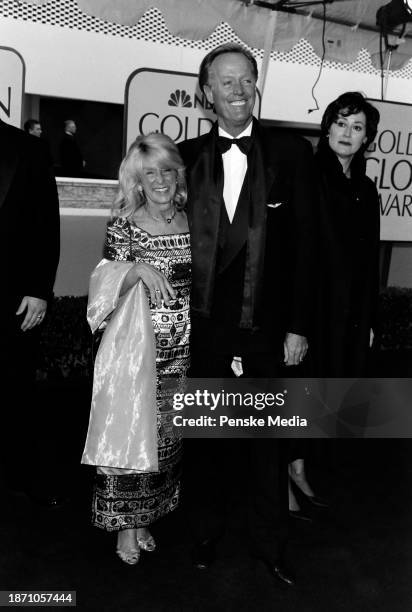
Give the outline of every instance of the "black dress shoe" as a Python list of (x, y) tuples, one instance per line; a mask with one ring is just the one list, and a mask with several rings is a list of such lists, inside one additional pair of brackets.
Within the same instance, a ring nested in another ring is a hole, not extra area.
[(305, 514), (300, 510), (297, 511), (289, 510), (289, 517), (296, 520), (305, 521), (309, 523), (313, 523), (312, 518)]
[(194, 547), (192, 551), (192, 563), (194, 567), (201, 570), (208, 569), (213, 562), (215, 561), (216, 557), (216, 547), (214, 541), (210, 540), (205, 540)]
[(263, 562), (270, 575), (274, 578), (275, 582), (278, 586), (285, 587), (289, 588), (295, 586), (295, 578), (291, 572), (287, 569), (279, 562), (271, 562), (267, 559), (261, 558), (260, 560)]
[(27, 496), (34, 504), (45, 507), (52, 508), (58, 508), (64, 505), (68, 500), (62, 496), (54, 494), (42, 494), (26, 491)]

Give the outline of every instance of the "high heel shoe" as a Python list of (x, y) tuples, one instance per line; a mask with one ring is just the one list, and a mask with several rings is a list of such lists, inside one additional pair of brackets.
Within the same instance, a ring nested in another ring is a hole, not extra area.
[(137, 536), (136, 535), (136, 540), (139, 547), (141, 549), (147, 552), (153, 552), (156, 548), (156, 543), (152, 535), (149, 534), (149, 536), (145, 538), (141, 538)]
[(127, 548), (123, 550), (119, 548), (116, 549), (116, 553), (123, 562), (129, 565), (135, 565), (138, 563), (140, 556), (140, 548), (138, 547), (137, 549)]
[(298, 520), (304, 521), (309, 523), (313, 523), (312, 518), (305, 514), (300, 510), (289, 510), (289, 517), (293, 519)]
[(305, 500), (314, 506), (322, 508), (327, 508), (330, 506), (329, 505), (328, 501), (321, 497), (315, 495), (311, 496), (307, 495), (301, 491), (302, 495), (303, 495)]
[(298, 497), (302, 500), (309, 503), (314, 506), (321, 508), (329, 508), (329, 502), (325, 499), (319, 496), (315, 495), (312, 496), (304, 493), (300, 487), (294, 479), (292, 475), (290, 481), (293, 486), (294, 492), (298, 494)]

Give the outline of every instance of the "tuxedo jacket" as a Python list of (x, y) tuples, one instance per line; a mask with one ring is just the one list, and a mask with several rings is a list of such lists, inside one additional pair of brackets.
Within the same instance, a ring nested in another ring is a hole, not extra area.
[[(243, 310), (240, 317), (239, 326), (252, 336), (257, 333), (272, 346), (274, 341), (282, 342), (287, 331), (307, 336), (311, 326), (315, 289), (316, 243), (316, 204), (312, 147), (306, 140), (262, 125), (254, 118), (252, 132), (253, 145), (248, 157), (248, 168), (245, 180), (248, 184), (248, 220), (244, 235), (237, 243), (245, 259), (244, 287), (241, 297)], [(217, 274), (216, 263), (219, 251), (219, 239), (224, 211), (223, 190), (223, 164), (217, 145), (218, 129), (216, 123), (208, 134), (180, 143), (179, 147), (186, 167), (188, 186), (188, 218), (191, 235), (193, 288), (192, 295), (192, 310), (195, 318), (213, 319), (219, 307), (216, 301)], [(234, 299), (239, 299), (239, 293), (234, 292)]]
[(56, 184), (44, 154), (44, 149), (37, 139), (12, 126), (0, 121), (0, 275), (2, 286), (2, 312), (14, 310), (24, 296), (38, 297), (47, 300), (52, 296), (53, 287), (59, 256), (59, 239), (60, 235), (58, 198)]

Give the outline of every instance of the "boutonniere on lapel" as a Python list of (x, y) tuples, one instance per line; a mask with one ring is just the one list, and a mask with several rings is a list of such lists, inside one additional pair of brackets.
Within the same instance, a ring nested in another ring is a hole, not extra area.
[(267, 207), (274, 209), (280, 207), (285, 202), (277, 202), (273, 203), (267, 203)]

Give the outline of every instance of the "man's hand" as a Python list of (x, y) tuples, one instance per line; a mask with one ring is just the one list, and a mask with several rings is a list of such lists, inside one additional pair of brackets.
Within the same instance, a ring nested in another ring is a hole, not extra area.
[(284, 362), (287, 366), (298, 365), (304, 358), (306, 354), (308, 349), (308, 345), (306, 337), (292, 333), (287, 333), (285, 338), (284, 345)]
[(20, 315), (26, 312), (21, 328), (22, 331), (26, 331), (38, 325), (43, 321), (47, 308), (47, 301), (39, 298), (29, 296), (25, 296), (22, 300), (18, 309), (15, 315)]

